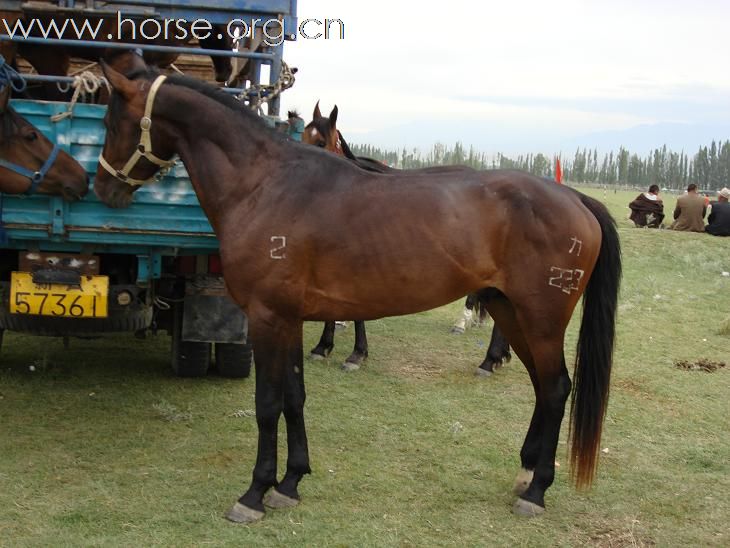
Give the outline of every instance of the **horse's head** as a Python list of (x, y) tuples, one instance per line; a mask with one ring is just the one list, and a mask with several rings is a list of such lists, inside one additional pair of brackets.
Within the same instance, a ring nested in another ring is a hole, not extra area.
[(311, 144), (335, 153), (341, 155), (343, 154), (340, 142), (340, 136), (336, 126), (338, 111), (336, 104), (327, 118), (321, 115), (318, 101), (314, 109), (312, 121), (305, 127), (302, 137), (302, 143)]
[(40, 193), (61, 195), (67, 200), (74, 201), (85, 195), (88, 190), (88, 176), (84, 168), (69, 155), (56, 146), (35, 127), (8, 106), (11, 86), (7, 84), (0, 92), (0, 191), (12, 194), (27, 194)]
[(104, 74), (113, 90), (104, 122), (106, 127), (106, 138), (96, 174), (94, 189), (99, 199), (109, 206), (117, 208), (129, 206), (136, 190), (143, 184), (155, 181), (174, 164), (173, 135), (164, 131), (164, 124), (156, 121), (153, 125), (153, 109), (157, 92), (165, 77), (146, 70), (129, 78), (102, 62)]

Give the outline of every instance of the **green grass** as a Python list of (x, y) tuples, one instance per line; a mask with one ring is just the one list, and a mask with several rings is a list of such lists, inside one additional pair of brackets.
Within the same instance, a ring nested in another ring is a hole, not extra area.
[[(637, 193), (608, 193), (605, 198), (620, 224), (625, 266), (612, 390), (597, 481), (590, 492), (577, 492), (569, 485), (565, 443), (559, 445), (557, 478), (547, 497), (548, 513), (530, 521), (511, 515), (511, 485), (519, 466), (519, 452), (534, 401), (528, 376), (517, 359), (490, 379), (475, 379), (473, 371), (483, 357), (488, 329), (471, 330), (461, 337), (447, 334), (461, 307), (461, 302), (419, 315), (369, 322), (371, 357), (363, 371), (343, 375), (337, 366), (351, 351), (353, 329), (337, 335), (335, 355), (326, 363), (306, 362), (308, 398), (306, 409), (313, 474), (301, 483), (302, 503), (297, 509), (273, 511), (253, 527), (230, 524), (221, 517), (248, 485), (255, 457), (256, 437), (252, 380), (230, 381), (213, 376), (199, 380), (176, 379), (168, 370), (169, 340), (164, 336), (140, 341), (130, 336), (72, 342), (67, 352), (60, 341), (6, 333), (0, 370), (0, 546), (555, 546), (718, 546), (730, 544), (728, 403), (730, 366), (715, 373), (679, 370), (672, 365), (679, 359), (729, 361), (728, 298), (730, 279), (720, 274), (730, 270), (730, 240), (703, 235), (631, 228), (625, 206)], [(306, 326), (306, 349), (314, 345), (321, 325)], [(578, 323), (575, 317), (568, 335), (567, 352), (572, 356)], [(280, 467), (286, 461), (282, 427)], [(588, 191), (601, 199), (604, 191)]]

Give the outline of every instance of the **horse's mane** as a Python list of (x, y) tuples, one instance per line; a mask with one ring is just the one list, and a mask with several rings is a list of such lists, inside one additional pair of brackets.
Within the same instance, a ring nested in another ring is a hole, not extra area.
[[(286, 136), (276, 131), (264, 122), (262, 118), (256, 114), (241, 101), (217, 87), (206, 82), (186, 76), (177, 74), (168, 76), (166, 83), (183, 87), (193, 90), (236, 112), (250, 123), (263, 130), (268, 131), (272, 138), (276, 137), (286, 140)], [(130, 79), (144, 78), (151, 79), (156, 77), (161, 73), (157, 70), (150, 67), (133, 71), (126, 76)], [(119, 118), (113, 114), (118, 107), (119, 97), (112, 93), (112, 99), (109, 104), (109, 109), (112, 114), (111, 121)]]

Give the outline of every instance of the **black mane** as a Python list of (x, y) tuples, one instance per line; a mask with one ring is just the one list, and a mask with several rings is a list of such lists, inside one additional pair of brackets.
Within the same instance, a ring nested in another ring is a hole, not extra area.
[[(175, 74), (167, 77), (166, 83), (183, 87), (193, 90), (238, 113), (253, 124), (264, 130), (268, 130), (273, 135), (282, 136), (281, 132), (277, 132), (263, 121), (261, 117), (256, 114), (241, 101), (217, 87), (201, 80), (182, 75)], [(160, 73), (157, 69), (148, 67), (130, 72), (127, 77), (132, 80), (142, 78), (150, 80), (156, 78)], [(116, 112), (119, 107), (119, 96), (113, 93), (109, 104), (110, 120), (114, 121), (118, 119)]]

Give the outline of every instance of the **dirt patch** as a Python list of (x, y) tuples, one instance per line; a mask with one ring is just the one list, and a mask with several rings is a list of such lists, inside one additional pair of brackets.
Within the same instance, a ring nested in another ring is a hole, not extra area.
[(639, 548), (655, 546), (656, 544), (651, 538), (645, 537), (633, 530), (627, 530), (625, 531), (607, 531), (598, 533), (593, 535), (588, 545), (592, 547), (601, 548), (624, 548), (628, 547)]
[(725, 362), (715, 362), (703, 358), (693, 362), (686, 360), (681, 360), (674, 363), (677, 368), (690, 371), (700, 370), (711, 373), (727, 366)]

